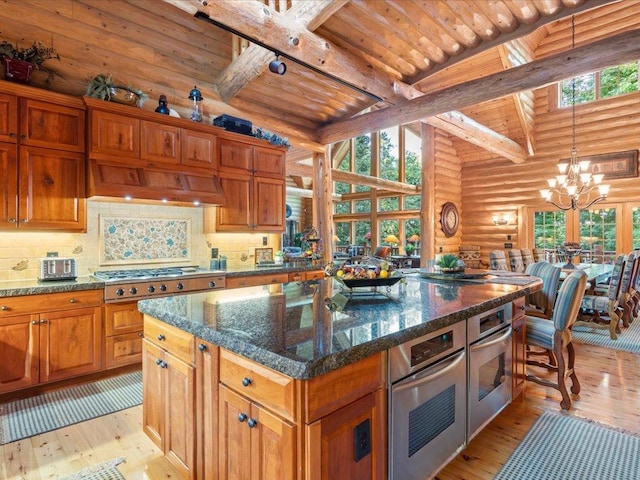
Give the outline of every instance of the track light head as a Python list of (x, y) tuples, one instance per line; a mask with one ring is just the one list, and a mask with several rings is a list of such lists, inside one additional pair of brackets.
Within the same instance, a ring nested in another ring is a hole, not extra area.
[(280, 61), (279, 60), (279, 56), (280, 55), (276, 54), (276, 59), (270, 62), (269, 65), (269, 70), (273, 73), (279, 74), (280, 75), (284, 75), (286, 72), (286, 68), (287, 70), (286, 64)]

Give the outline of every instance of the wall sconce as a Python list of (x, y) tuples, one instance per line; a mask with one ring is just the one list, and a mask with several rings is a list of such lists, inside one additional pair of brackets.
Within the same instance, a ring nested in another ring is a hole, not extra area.
[(494, 225), (507, 225), (509, 222), (509, 215), (507, 214), (503, 214), (502, 216), (494, 215), (493, 217), (493, 221)]
[(286, 68), (287, 70), (286, 64), (280, 61), (279, 60), (279, 54), (276, 53), (276, 56), (275, 60), (271, 61), (269, 64), (269, 70), (273, 73), (279, 74), (280, 75), (284, 75), (286, 72)]

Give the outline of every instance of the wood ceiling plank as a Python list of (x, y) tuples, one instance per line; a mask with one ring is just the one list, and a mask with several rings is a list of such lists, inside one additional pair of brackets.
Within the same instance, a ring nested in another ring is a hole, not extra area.
[(368, 132), (381, 129), (462, 108), (525, 90), (536, 88), (604, 67), (628, 62), (640, 57), (640, 27), (613, 37), (576, 48), (570, 52), (555, 55), (518, 67), (474, 80), (426, 95), (380, 110), (342, 121), (336, 122), (319, 130), (317, 141), (325, 144), (352, 137)]

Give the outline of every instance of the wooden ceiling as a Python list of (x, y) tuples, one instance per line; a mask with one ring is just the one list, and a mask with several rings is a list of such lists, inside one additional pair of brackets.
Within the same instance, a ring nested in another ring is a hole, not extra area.
[[(154, 110), (159, 95), (166, 94), (170, 107), (187, 117), (189, 109), (188, 93), (196, 84), (203, 94), (205, 114), (210, 120), (223, 113), (252, 120), (253, 124), (287, 137), (295, 146), (291, 156), (301, 158), (304, 151), (321, 150), (324, 145), (392, 123), (424, 120), (446, 130), (459, 138), (517, 162), (534, 153), (535, 143), (528, 130), (526, 90), (584, 71), (586, 62), (562, 57), (562, 52), (570, 49), (569, 16), (576, 14), (576, 24), (586, 26), (596, 17), (606, 28), (584, 29), (577, 46), (631, 32), (622, 44), (638, 44), (639, 2), (602, 0), (218, 0), (2, 0), (0, 11), (0, 38), (25, 46), (36, 40), (56, 47), (62, 59), (47, 64), (64, 75), (54, 81), (53, 90), (82, 96), (89, 78), (99, 73), (110, 73), (117, 79), (142, 89), (152, 97), (144, 108)], [(269, 72), (268, 65), (277, 51), (288, 67), (284, 76)], [(562, 31), (561, 40), (540, 48), (552, 32)], [(483, 106), (504, 112), (504, 116), (483, 115)], [(472, 89), (454, 91), (451, 86), (473, 81)], [(530, 61), (544, 62), (550, 60), (529, 71), (523, 69)], [(531, 74), (538, 69), (554, 70), (549, 76)], [(635, 54), (624, 47), (620, 59)], [(198, 12), (208, 15), (210, 21), (193, 17)], [(617, 22), (601, 22), (607, 15), (615, 16)], [(369, 108), (372, 112), (353, 117)]]

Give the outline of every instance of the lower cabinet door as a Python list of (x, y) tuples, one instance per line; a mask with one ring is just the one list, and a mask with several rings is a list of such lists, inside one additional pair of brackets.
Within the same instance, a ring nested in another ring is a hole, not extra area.
[(142, 424), (144, 433), (164, 452), (163, 440), (165, 431), (164, 413), (165, 393), (165, 379), (164, 370), (161, 363), (165, 361), (165, 352), (154, 344), (145, 339), (143, 342), (143, 356), (142, 360), (143, 382), (143, 419)]
[(219, 480), (247, 480), (251, 479), (251, 430), (248, 426), (251, 412), (251, 402), (221, 384), (219, 390), (219, 445), (220, 449), (219, 464)]
[(39, 382), (39, 366), (38, 362), (39, 342), (39, 321), (37, 315), (19, 315), (0, 319), (0, 393), (16, 390), (34, 385)]
[(99, 371), (102, 367), (102, 316), (100, 307), (90, 307), (40, 314), (40, 382), (47, 382), (60, 380)]

